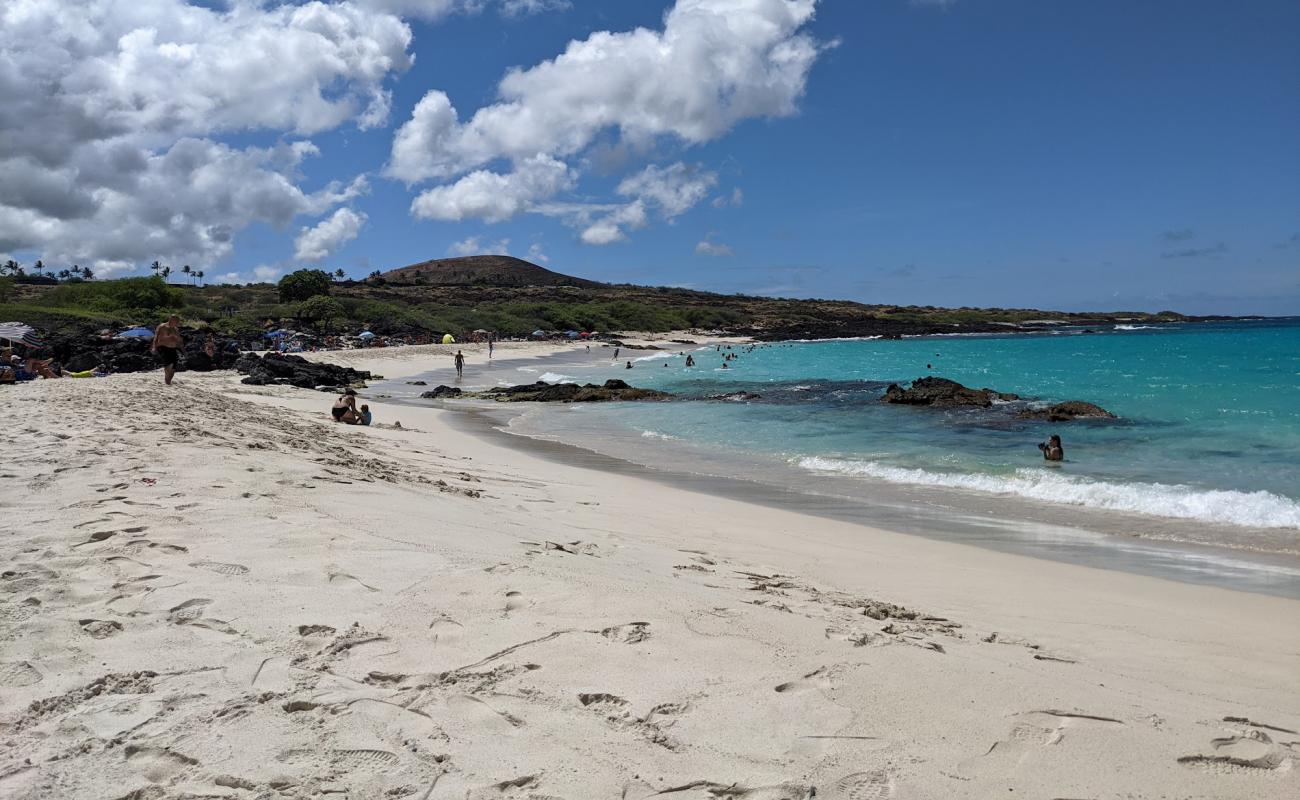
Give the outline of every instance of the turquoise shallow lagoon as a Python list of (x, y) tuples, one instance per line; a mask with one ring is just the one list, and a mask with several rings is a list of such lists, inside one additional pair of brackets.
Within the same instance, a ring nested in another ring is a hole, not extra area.
[[(1169, 532), (1154, 521), (1182, 520), (1210, 525), (1222, 545), (1300, 553), (1300, 319), (1105, 328), (1094, 332), (1066, 328), (1042, 334), (783, 343), (731, 349), (738, 356), (722, 369), (724, 351), (679, 345), (665, 352), (623, 351), (616, 366), (605, 349), (594, 349), (592, 362), (566, 364), (548, 372), (522, 369), (517, 381), (601, 380), (611, 377), (693, 398), (750, 393), (749, 399), (572, 407), (568, 413), (531, 415), (518, 426), (521, 433), (544, 434), (635, 460), (655, 444), (676, 444), (677, 467), (690, 470), (694, 462), (741, 474), (747, 470), (813, 491), (869, 494), (872, 486), (935, 487), (988, 498), (1009, 497), (1053, 506), (1152, 518), (1153, 530)], [(904, 382), (929, 374), (1046, 401), (1077, 399), (1098, 403), (1121, 417), (1118, 421), (1053, 424), (1015, 419), (1017, 404), (985, 410), (938, 411), (882, 404), (878, 399), (889, 382)], [(1044, 464), (1035, 445), (1052, 432), (1063, 436), (1068, 460), (1057, 468)], [(683, 366), (688, 352), (698, 363), (693, 369)]]

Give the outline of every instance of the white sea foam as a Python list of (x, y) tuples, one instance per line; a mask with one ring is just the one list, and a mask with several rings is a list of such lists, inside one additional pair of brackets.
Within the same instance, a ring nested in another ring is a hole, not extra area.
[(1007, 476), (940, 472), (891, 466), (872, 461), (843, 460), (820, 457), (807, 457), (797, 460), (798, 466), (808, 470), (874, 478), (892, 483), (948, 487), (997, 494), (1010, 494), (1040, 501), (1226, 524), (1270, 528), (1300, 528), (1300, 502), (1265, 491), (1201, 490), (1189, 486), (1152, 483), (1122, 484), (1064, 475), (1043, 469), (1021, 469)]
[(664, 440), (678, 440), (679, 437), (673, 436), (669, 434), (651, 430), (642, 430), (640, 435), (644, 438), (648, 438)]
[(567, 383), (577, 383), (576, 379), (570, 376), (565, 375), (552, 372), (546, 372), (540, 376), (539, 381), (552, 384)]
[(1117, 324), (1114, 329), (1117, 330), (1121, 330), (1130, 331), (1135, 330), (1156, 329), (1157, 326), (1139, 325)]

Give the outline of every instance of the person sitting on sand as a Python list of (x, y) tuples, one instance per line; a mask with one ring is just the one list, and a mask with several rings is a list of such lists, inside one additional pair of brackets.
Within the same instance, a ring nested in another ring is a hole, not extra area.
[(368, 405), (364, 404), (360, 406), (359, 424), (365, 426), (370, 426), (373, 418), (372, 414)]
[(1045, 460), (1052, 461), (1063, 461), (1063, 449), (1060, 436), (1052, 434), (1047, 442), (1038, 444), (1038, 448), (1042, 451)]
[(344, 394), (339, 396), (332, 406), (331, 411), (334, 421), (350, 424), (357, 424), (361, 418), (356, 409), (356, 392), (350, 388), (345, 390)]

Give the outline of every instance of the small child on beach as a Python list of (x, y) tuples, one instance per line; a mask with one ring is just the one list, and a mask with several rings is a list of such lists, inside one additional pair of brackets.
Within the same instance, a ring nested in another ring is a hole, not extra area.
[(373, 417), (368, 405), (364, 404), (360, 408), (360, 419), (359, 424), (366, 426), (371, 425)]

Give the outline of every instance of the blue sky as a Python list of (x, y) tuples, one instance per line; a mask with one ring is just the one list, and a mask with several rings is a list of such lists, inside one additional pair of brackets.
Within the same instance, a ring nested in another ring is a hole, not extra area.
[[(206, 119), (228, 113), (228, 124), (169, 123), (160, 135), (130, 140), (156, 156), (183, 134), (232, 152), (243, 169), (253, 153), (309, 140), (315, 151), (277, 168), (263, 155), (246, 186), (278, 168), (304, 195), (262, 205), (268, 191), (186, 211), (199, 233), (157, 238), (165, 261), (182, 261), (194, 241), (208, 273), (242, 281), (310, 263), (356, 275), (462, 252), (505, 251), (567, 273), (600, 280), (691, 286), (709, 290), (910, 304), (1161, 310), (1239, 314), (1300, 314), (1300, 21), (1300, 4), (1289, 2), (1046, 3), (1032, 0), (958, 0), (942, 3), (895, 0), (794, 0), (795, 19), (774, 41), (723, 42), (724, 26), (695, 41), (717, 43), (717, 59), (756, 52), (771, 65), (786, 45), (804, 46), (792, 88), (774, 92), (741, 78), (709, 76), (710, 52), (684, 48), (652, 80), (718, 83), (713, 102), (753, 105), (752, 113), (695, 107), (694, 86), (664, 87), (669, 99), (691, 108), (637, 133), (638, 104), (608, 111), (610, 95), (584, 86), (617, 79), (624, 45), (632, 74), (637, 74), (635, 41), (616, 37), (600, 67), (580, 78), (536, 69), (599, 32), (663, 31), (672, 2), (539, 2), (520, 5), (402, 16), (410, 42), (388, 29), (363, 34), (415, 60), (375, 78), (365, 64), (340, 77), (324, 97), (359, 82), (391, 92), (386, 119), (362, 121), (364, 101), (343, 121), (265, 112), (266, 106), (304, 107), (301, 86), (259, 100), (264, 109), (203, 106)], [(131, 248), (99, 239), (83, 224), (73, 245), (13, 212), (9, 232), (0, 213), (0, 249), (26, 262), (43, 254), (104, 264), (112, 275), (130, 273)], [(513, 66), (529, 74), (524, 103), (572, 102), (571, 116), (608, 115), (553, 142), (547, 137), (568, 118), (553, 118), (517, 142), (518, 120), (492, 128), (468, 123), (477, 110), (502, 108), (502, 79)], [(411, 116), (420, 100), (441, 91), (458, 121), (425, 124)], [(481, 202), (467, 175), (520, 193), (508, 208)], [(433, 138), (399, 156), (393, 142), (404, 127)], [(369, 0), (365, 14), (410, 10), (411, 0)], [(126, 214), (151, 219), (164, 215), (137, 198)], [(740, 0), (762, 15), (782, 0)], [(682, 0), (677, 5), (727, 5), (723, 0)], [(433, 189), (418, 219), (411, 203)], [(0, 193), (0, 211), (23, 207)], [(213, 17), (207, 36), (229, 35)], [(303, 232), (330, 220), (310, 241)], [(334, 180), (333, 196), (313, 196)], [(232, 206), (260, 209), (232, 217)], [(524, 163), (536, 142), (540, 160)]]

